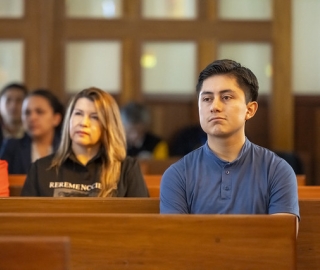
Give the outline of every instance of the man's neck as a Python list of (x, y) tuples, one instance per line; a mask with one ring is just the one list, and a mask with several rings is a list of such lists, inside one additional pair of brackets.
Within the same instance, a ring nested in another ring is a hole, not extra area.
[(230, 162), (234, 161), (239, 155), (240, 152), (245, 142), (245, 137), (243, 134), (243, 136), (235, 138), (235, 137), (228, 138), (218, 137), (212, 137), (208, 136), (208, 144), (210, 149), (221, 159)]

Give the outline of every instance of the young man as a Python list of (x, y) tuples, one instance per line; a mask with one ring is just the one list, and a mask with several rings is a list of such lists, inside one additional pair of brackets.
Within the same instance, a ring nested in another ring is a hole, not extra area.
[(200, 74), (197, 86), (199, 115), (201, 127), (207, 134), (207, 140), (206, 144), (185, 156), (179, 161), (167, 169), (162, 178), (160, 193), (160, 213), (225, 214), (291, 214), (299, 217), (299, 211), (297, 191), (297, 181), (294, 171), (288, 163), (270, 151), (252, 143), (245, 137), (245, 123), (254, 116), (258, 108), (257, 98), (258, 94), (258, 82), (255, 76), (250, 70), (231, 60), (217, 60), (207, 66)]
[(27, 89), (24, 85), (13, 83), (15, 84), (10, 84), (6, 86), (1, 90), (0, 95), (0, 112), (1, 120), (0, 141), (0, 145), (2, 144), (2, 140), (6, 138), (15, 138), (19, 139), (23, 137), (25, 133), (23, 127), (22, 128), (21, 113), (22, 103), (27, 94)]

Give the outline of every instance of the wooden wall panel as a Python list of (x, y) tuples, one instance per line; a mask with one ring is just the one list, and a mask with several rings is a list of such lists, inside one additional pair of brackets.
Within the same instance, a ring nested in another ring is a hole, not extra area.
[(280, 150), (291, 151), (294, 149), (294, 113), (291, 76), (291, 65), (292, 67), (291, 54), (292, 49), (291, 42), (291, 0), (280, 0), (282, 1), (273, 0), (273, 38), (272, 42), (273, 46), (273, 87), (270, 102), (270, 117), (271, 119), (269, 129), (270, 142), (272, 147)]

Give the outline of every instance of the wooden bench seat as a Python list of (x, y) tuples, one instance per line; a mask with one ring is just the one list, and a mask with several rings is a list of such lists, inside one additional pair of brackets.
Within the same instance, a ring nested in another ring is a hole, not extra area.
[(71, 263), (72, 269), (142, 269), (261, 269), (295, 269), (296, 260), (295, 239), (296, 227), (294, 216), (246, 215), (177, 215), (141, 214), (47, 214), (25, 213), (0, 213), (0, 235), (25, 236), (31, 235), (40, 236), (69, 236), (71, 243)]

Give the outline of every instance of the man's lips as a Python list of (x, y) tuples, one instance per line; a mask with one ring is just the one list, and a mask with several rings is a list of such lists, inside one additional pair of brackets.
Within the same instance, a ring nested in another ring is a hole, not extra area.
[(221, 117), (214, 117), (210, 118), (208, 122), (211, 122), (221, 120), (225, 120), (225, 118)]

